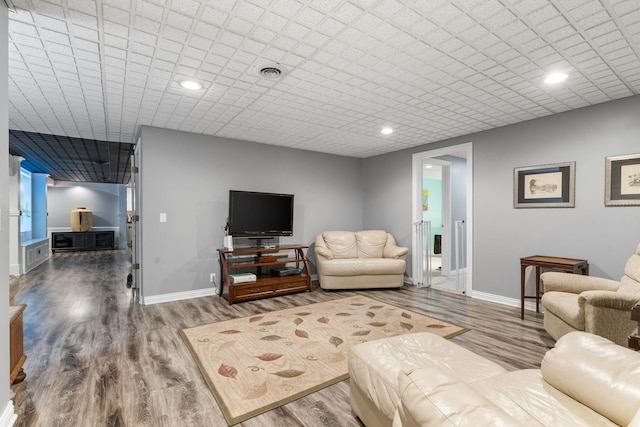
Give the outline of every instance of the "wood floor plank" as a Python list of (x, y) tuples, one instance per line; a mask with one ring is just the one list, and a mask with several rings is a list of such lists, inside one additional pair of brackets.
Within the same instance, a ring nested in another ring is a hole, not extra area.
[[(542, 314), (527, 312), (524, 321), (519, 318), (519, 309), (477, 300), (445, 291), (407, 286), (396, 290), (324, 291), (315, 286), (314, 291), (230, 305), (224, 298), (206, 297), (146, 306), (137, 305), (136, 291), (125, 288), (129, 265), (126, 251), (60, 252), (21, 279), (15, 302), (29, 304), (24, 314), (25, 350), (28, 358), (23, 367), (28, 376), (23, 383), (12, 386), (14, 406), (19, 418), (14, 426), (225, 426), (226, 422), (196, 363), (179, 335), (179, 329), (360, 294), (413, 311), (439, 318), (471, 329), (451, 340), (510, 369), (537, 368), (544, 354), (554, 343), (542, 327)], [(304, 426), (363, 426), (351, 411), (349, 403), (349, 382), (346, 380), (244, 422), (239, 427), (254, 427), (270, 425)]]

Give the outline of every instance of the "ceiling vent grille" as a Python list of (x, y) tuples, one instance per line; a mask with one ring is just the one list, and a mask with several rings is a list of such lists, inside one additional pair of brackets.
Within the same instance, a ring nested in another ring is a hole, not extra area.
[(260, 74), (264, 77), (270, 79), (278, 79), (282, 75), (282, 71), (278, 68), (274, 67), (265, 67), (260, 70)]
[(281, 78), (285, 75), (287, 71), (285, 67), (281, 64), (276, 62), (265, 62), (255, 67), (256, 71), (261, 77), (272, 80), (277, 80)]

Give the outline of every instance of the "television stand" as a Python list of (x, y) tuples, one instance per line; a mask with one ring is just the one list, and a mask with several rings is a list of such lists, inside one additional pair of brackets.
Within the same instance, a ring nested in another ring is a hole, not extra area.
[[(229, 305), (238, 302), (304, 291), (312, 291), (312, 286), (308, 261), (303, 249), (307, 250), (308, 246), (293, 244), (280, 244), (270, 248), (254, 247), (230, 249), (218, 248), (222, 275), (220, 296), (222, 296), (225, 284), (228, 290), (228, 299)], [(255, 274), (256, 280), (252, 282), (238, 283), (232, 283), (231, 276), (249, 272)], [(295, 264), (295, 268), (301, 270), (298, 274), (272, 276), (271, 269), (280, 270), (287, 268), (287, 264)]]
[(268, 241), (273, 239), (271, 238), (248, 238), (251, 240), (255, 240), (255, 245), (253, 245), (257, 248), (268, 249), (273, 249), (277, 247), (277, 245), (275, 244), (271, 244), (263, 243), (263, 241)]

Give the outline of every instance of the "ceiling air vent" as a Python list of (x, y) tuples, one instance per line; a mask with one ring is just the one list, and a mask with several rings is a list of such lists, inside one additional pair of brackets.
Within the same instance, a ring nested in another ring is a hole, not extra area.
[(287, 70), (282, 64), (275, 62), (267, 62), (257, 66), (256, 69), (259, 75), (267, 79), (275, 80), (279, 79), (285, 75)]

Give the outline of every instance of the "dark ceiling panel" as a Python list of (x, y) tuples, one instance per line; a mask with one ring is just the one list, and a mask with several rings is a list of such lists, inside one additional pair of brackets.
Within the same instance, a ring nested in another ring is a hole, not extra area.
[(9, 150), (11, 154), (23, 157), (22, 166), (33, 172), (49, 174), (52, 179), (59, 181), (109, 183), (127, 184), (130, 178), (131, 162), (131, 157), (134, 148), (134, 144), (112, 142), (20, 131), (9, 130)]

